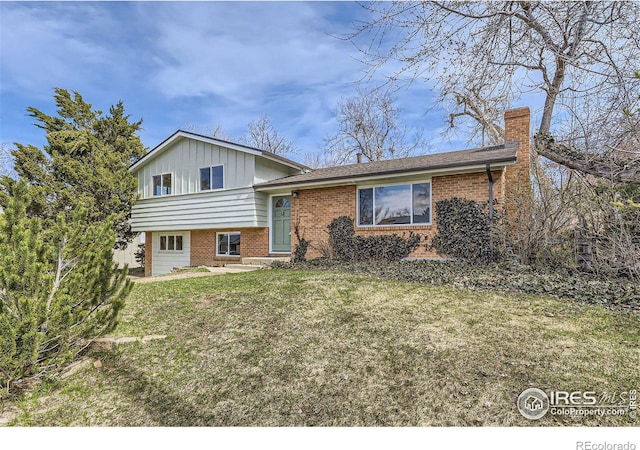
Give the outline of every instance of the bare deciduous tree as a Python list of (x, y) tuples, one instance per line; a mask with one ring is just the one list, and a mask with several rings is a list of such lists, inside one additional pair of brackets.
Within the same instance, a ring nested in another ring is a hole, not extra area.
[(226, 133), (221, 124), (217, 124), (214, 128), (206, 128), (202, 129), (198, 127), (192, 123), (190, 123), (185, 125), (182, 129), (189, 132), (210, 136), (214, 138), (229, 141), (233, 139)]
[(0, 177), (4, 176), (8, 176), (15, 179), (15, 173), (13, 169), (13, 157), (9, 145), (3, 142), (4, 143), (0, 143)]
[(291, 140), (276, 131), (267, 116), (261, 116), (258, 120), (247, 123), (247, 136), (241, 140), (248, 145), (280, 155), (289, 154), (297, 154), (298, 152)]
[(192, 124), (188, 124), (184, 126), (184, 130), (213, 137), (221, 140), (240, 143), (276, 154), (297, 154), (298, 152), (291, 140), (282, 135), (275, 130), (269, 118), (263, 115), (258, 120), (248, 122), (246, 135), (238, 139), (230, 136), (223, 128), (221, 124), (217, 124), (214, 128), (202, 129)]
[(325, 160), (324, 155), (320, 153), (314, 152), (313, 153), (309, 152), (304, 154), (303, 160), (303, 164), (308, 167), (312, 169), (317, 169), (326, 166), (327, 161)]
[(231, 138), (222, 127), (222, 125), (218, 124), (217, 124), (215, 128), (209, 133), (213, 138), (230, 141), (232, 139)]
[[(635, 169), (628, 171), (629, 157), (622, 163), (608, 154), (607, 145), (615, 147), (622, 142), (637, 141), (640, 131), (636, 118), (624, 112), (638, 110), (640, 81), (633, 73), (640, 65), (640, 8), (633, 2), (411, 2), (375, 3), (365, 6), (373, 15), (373, 19), (358, 28), (352, 38), (355, 43), (366, 37), (369, 44), (361, 48), (372, 72), (388, 64), (401, 64), (389, 81), (395, 82), (404, 77), (411, 79), (422, 78), (435, 82), (441, 93), (440, 99), (450, 112), (451, 122), (463, 117), (472, 119), (477, 133), (484, 132), (492, 142), (499, 140), (503, 130), (497, 125), (500, 114), (514, 103), (532, 95), (540, 95), (543, 104), (537, 129), (537, 152), (545, 157), (583, 172), (606, 178), (616, 177), (621, 181), (640, 183), (639, 162), (631, 162)], [(605, 170), (590, 157), (595, 153), (606, 159), (609, 168)], [(572, 124), (571, 142), (565, 140), (565, 124)]]
[(399, 116), (400, 110), (395, 104), (395, 100), (389, 91), (358, 89), (357, 95), (341, 99), (338, 104), (337, 118), (338, 130), (335, 136), (325, 138), (325, 152), (324, 156), (329, 165), (338, 165), (354, 162), (356, 154), (360, 153), (369, 161), (406, 157), (423, 149), (425, 145), (420, 131), (414, 131), (400, 123)]

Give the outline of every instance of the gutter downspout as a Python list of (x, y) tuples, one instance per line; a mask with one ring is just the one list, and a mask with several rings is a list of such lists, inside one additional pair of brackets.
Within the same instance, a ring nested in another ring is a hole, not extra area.
[(493, 230), (493, 215), (494, 206), (493, 183), (493, 179), (491, 171), (490, 164), (486, 164), (486, 169), (488, 181), (489, 209), (489, 222), (490, 228), (489, 243), (490, 261), (493, 262), (494, 260), (494, 255)]
[(494, 198), (493, 197), (493, 179), (490, 167), (490, 163), (486, 165), (486, 169), (489, 185), (489, 206), (490, 204), (489, 213), (489, 217), (492, 222), (493, 219), (493, 202)]

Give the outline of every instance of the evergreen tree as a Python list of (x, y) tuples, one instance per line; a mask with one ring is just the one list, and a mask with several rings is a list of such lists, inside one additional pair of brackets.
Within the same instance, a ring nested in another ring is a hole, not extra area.
[(51, 283), (49, 274), (46, 273), (45, 250), (39, 219), (26, 219), (26, 204), (24, 197), (27, 188), (23, 185), (15, 187), (19, 197), (12, 198), (0, 218), (0, 372), (1, 384), (8, 389), (8, 383), (17, 378), (37, 359), (38, 351), (44, 335), (39, 332), (39, 319), (43, 314), (44, 301), (33, 301), (33, 299), (43, 299)]
[(111, 216), (101, 223), (87, 225), (87, 211), (81, 207), (72, 212), (70, 220), (61, 212), (53, 222), (26, 215), (31, 202), (28, 187), (24, 181), (13, 184), (13, 193), (0, 220), (0, 385), (8, 390), (15, 380), (25, 376), (35, 375), (74, 357), (81, 349), (81, 344), (111, 330), (115, 326), (117, 315), (132, 287), (131, 281), (126, 278), (127, 268), (119, 270), (113, 260), (113, 247), (116, 237)]
[[(136, 133), (140, 130), (142, 121), (130, 122), (121, 101), (111, 107), (108, 114), (95, 110), (76, 91), (72, 95), (64, 89), (56, 88), (54, 98), (58, 108), (56, 116), (50, 116), (33, 107), (28, 108), (29, 115), (37, 120), (36, 126), (46, 131), (47, 144), (41, 149), (35, 146), (16, 143), (16, 149), (12, 151), (16, 174), (28, 182), (33, 193), (28, 212), (30, 217), (38, 217), (54, 220), (60, 212), (64, 212), (66, 220), (71, 220), (71, 212), (81, 207), (86, 210), (88, 223), (104, 222), (112, 214), (117, 235), (116, 247), (122, 248), (133, 239), (130, 223), (131, 208), (137, 197), (137, 181), (128, 170), (130, 164), (145, 154), (145, 149)], [(6, 206), (16, 181), (4, 176), (0, 182), (2, 193), (0, 204)]]

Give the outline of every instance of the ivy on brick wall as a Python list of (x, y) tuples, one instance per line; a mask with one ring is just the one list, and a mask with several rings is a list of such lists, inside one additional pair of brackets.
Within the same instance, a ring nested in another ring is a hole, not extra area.
[(355, 235), (355, 230), (353, 220), (345, 215), (333, 220), (328, 226), (329, 234), (329, 243), (335, 258), (342, 261), (360, 261), (375, 260), (396, 261), (406, 257), (419, 246), (421, 239), (420, 235), (410, 232), (407, 238), (396, 234), (365, 237)]
[(475, 262), (488, 261), (494, 258), (491, 246), (491, 225), (485, 205), (471, 200), (455, 198), (441, 200), (436, 203), (437, 223), (437, 233), (431, 241), (431, 246), (437, 253), (451, 257)]
[(306, 261), (306, 255), (309, 245), (309, 241), (302, 236), (300, 232), (299, 220), (295, 223), (294, 232), (298, 242), (295, 247), (293, 255), (293, 263), (300, 263)]
[(351, 261), (355, 259), (355, 230), (353, 220), (346, 216), (342, 216), (335, 219), (328, 225), (329, 237), (329, 243), (335, 259), (346, 261)]

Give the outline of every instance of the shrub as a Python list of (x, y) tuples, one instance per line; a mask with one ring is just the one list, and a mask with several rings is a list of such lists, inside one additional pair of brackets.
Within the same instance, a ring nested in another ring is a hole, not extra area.
[(327, 241), (321, 241), (313, 245), (309, 245), (319, 253), (321, 258), (334, 259), (334, 256), (331, 244)]
[(436, 205), (437, 219), (437, 233), (431, 241), (431, 246), (440, 254), (469, 261), (489, 261), (494, 259), (494, 254), (492, 240), (492, 225), (484, 206), (476, 201), (455, 198), (437, 201)]
[(138, 248), (134, 253), (134, 257), (137, 262), (143, 267), (145, 266), (145, 243), (140, 243), (142, 244), (138, 244)]
[(29, 202), (26, 184), (19, 183), (0, 220), (0, 386), (9, 391), (13, 383), (20, 378), (36, 376), (75, 357), (81, 349), (79, 342), (93, 339), (115, 327), (117, 315), (133, 285), (126, 277), (127, 268), (119, 270), (113, 260), (113, 248), (116, 237), (111, 219), (102, 224), (87, 224), (87, 211), (80, 209), (73, 212), (71, 221), (67, 221), (61, 212), (54, 223), (46, 224), (39, 218), (27, 218), (26, 212)]
[(406, 257), (417, 248), (421, 240), (420, 235), (410, 232), (408, 239), (395, 234), (367, 237), (355, 236), (356, 260), (377, 260), (396, 261)]
[(395, 234), (366, 237), (356, 236), (353, 220), (345, 215), (333, 220), (329, 226), (329, 241), (333, 255), (337, 259), (343, 261), (364, 261), (375, 260), (396, 261), (406, 257), (420, 245), (421, 236), (411, 232), (408, 238)]

